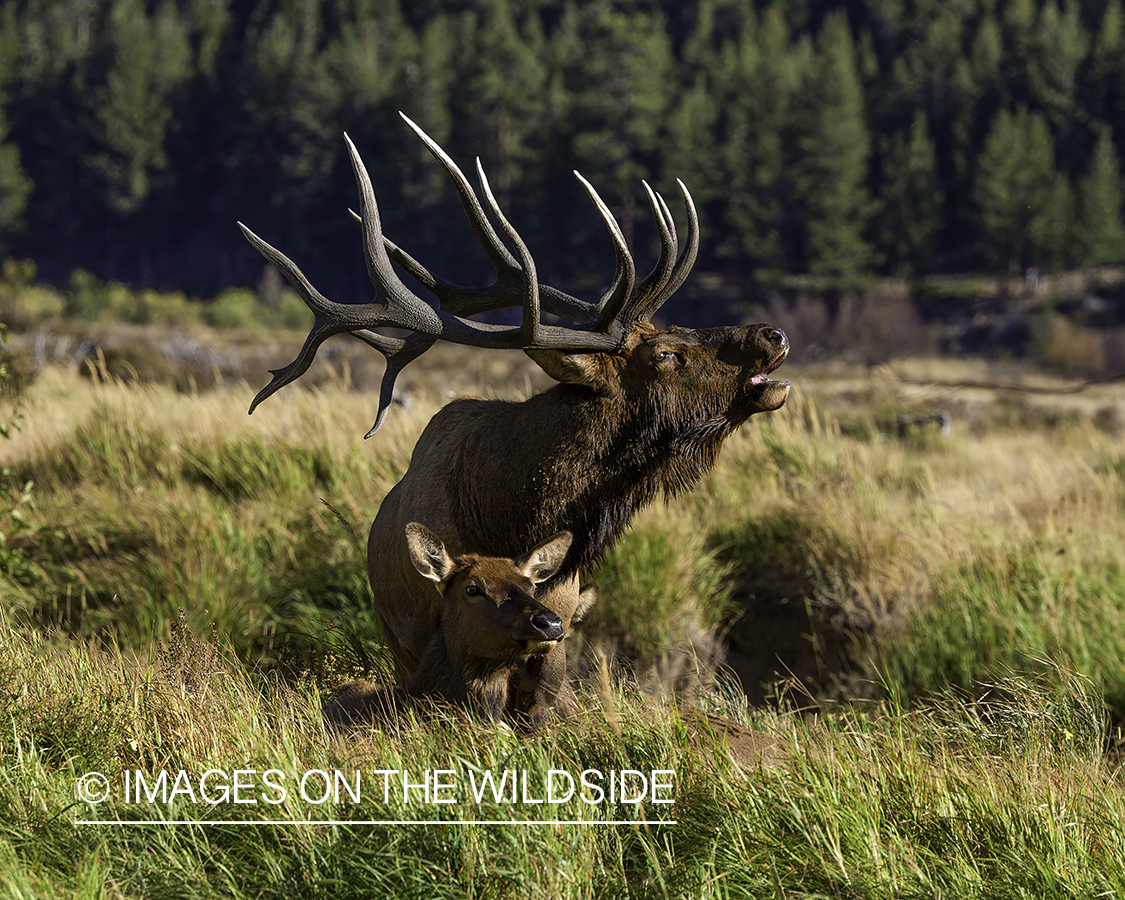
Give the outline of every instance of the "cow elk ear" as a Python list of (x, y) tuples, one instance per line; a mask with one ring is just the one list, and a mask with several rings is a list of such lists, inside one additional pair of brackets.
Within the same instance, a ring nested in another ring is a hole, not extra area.
[(572, 542), (572, 533), (565, 531), (556, 534), (542, 542), (522, 556), (514, 560), (518, 569), (534, 583), (538, 584), (551, 578), (560, 569)]
[(597, 589), (595, 585), (590, 585), (580, 591), (577, 605), (574, 613), (571, 619), (571, 628), (575, 628), (580, 626), (587, 620), (593, 609), (597, 600)]
[(541, 349), (526, 349), (525, 353), (547, 374), (559, 382), (586, 386), (598, 393), (607, 393), (611, 390), (608, 375), (609, 362), (606, 354), (595, 352), (588, 353), (564, 351)]
[(454, 564), (443, 543), (434, 533), (419, 523), (411, 522), (406, 526), (405, 531), (408, 548), (412, 562), (420, 574), (440, 585), (446, 581), (453, 572)]

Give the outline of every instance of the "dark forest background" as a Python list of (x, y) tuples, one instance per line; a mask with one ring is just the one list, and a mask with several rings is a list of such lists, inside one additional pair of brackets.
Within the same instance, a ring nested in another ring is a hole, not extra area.
[(0, 5), (0, 254), (35, 260), (41, 278), (61, 284), (78, 266), (104, 279), (210, 297), (229, 285), (255, 284), (264, 264), (234, 227), (240, 219), (295, 260), (319, 287), (342, 301), (370, 293), (349, 208), (357, 201), (341, 133), (349, 132), (372, 174), (387, 234), (429, 267), (463, 283), (489, 280), (489, 270), (440, 168), (397, 117), (402, 109), (443, 145), (468, 173), (479, 155), (504, 208), (531, 245), (542, 279), (573, 291), (598, 291), (613, 273), (613, 255), (602, 224), (570, 170), (588, 177), (621, 220), (644, 271), (656, 238), (639, 179), (646, 178), (672, 202), (682, 177), (700, 206), (704, 232), (701, 267), (761, 285), (798, 273), (851, 284), (870, 276), (1060, 268), (1120, 262), (1125, 253), (1121, 161), (1125, 152), (1125, 21), (1120, 0), (884, 0), (841, 2), (465, 0), (9, 0)]

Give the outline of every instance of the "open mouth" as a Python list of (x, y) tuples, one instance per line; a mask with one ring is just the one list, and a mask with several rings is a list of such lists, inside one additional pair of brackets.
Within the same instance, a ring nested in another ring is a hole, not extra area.
[(789, 382), (775, 381), (767, 378), (767, 373), (770, 373), (780, 367), (787, 357), (789, 349), (786, 345), (764, 368), (762, 372), (755, 375), (750, 379), (751, 384), (764, 384), (789, 385)]

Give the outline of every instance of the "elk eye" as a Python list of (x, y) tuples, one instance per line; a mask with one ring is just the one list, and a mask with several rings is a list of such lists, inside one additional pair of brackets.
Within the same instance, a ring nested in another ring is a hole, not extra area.
[(656, 363), (669, 362), (678, 364), (682, 364), (683, 360), (680, 354), (672, 350), (660, 350), (655, 353), (655, 359)]
[(465, 586), (465, 594), (469, 596), (480, 596), (484, 593), (477, 583), (471, 583)]

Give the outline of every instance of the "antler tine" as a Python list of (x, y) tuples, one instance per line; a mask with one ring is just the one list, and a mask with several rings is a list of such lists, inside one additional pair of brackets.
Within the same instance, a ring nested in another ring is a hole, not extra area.
[(385, 247), (377, 205), (370, 177), (357, 150), (346, 133), (344, 137), (360, 196), (360, 216), (363, 235), (364, 257), (369, 277), (376, 289), (376, 303), (364, 306), (375, 306), (385, 311), (380, 321), (371, 321), (364, 326), (392, 325), (413, 331), (434, 335), (442, 334), (446, 322), (436, 312), (403, 284), (392, 267)]
[(672, 238), (672, 245), (678, 253), (678, 238), (674, 219), (668, 206), (660, 192), (654, 192), (665, 224)]
[[(501, 280), (514, 272), (522, 274), (516, 260), (501, 241), (486, 216), (480, 202), (466, 176), (447, 153), (414, 122), (400, 110), (399, 115), (438, 161), (453, 184), (473, 231)], [(442, 289), (453, 294), (469, 289), (445, 281), (426, 272), (427, 276)], [(450, 296), (450, 302), (455, 305), (458, 298)], [(460, 312), (451, 307), (450, 312)]]
[(521, 239), (499, 210), (485, 180), (483, 184), (490, 207), (521, 255), (522, 268), (517, 262), (514, 271), (520, 273), (515, 288), (494, 287), (521, 302), (525, 309), (525, 324), (518, 329), (468, 320), (444, 310), (435, 310), (410, 291), (398, 277), (391, 265), (380, 223), (374, 194), (368, 173), (352, 142), (345, 136), (360, 195), (360, 214), (364, 240), (364, 252), (369, 274), (376, 288), (377, 302), (356, 307), (330, 303), (331, 307), (346, 310), (367, 308), (370, 312), (360, 328), (389, 325), (472, 346), (519, 349), (531, 344), (578, 349), (605, 349), (608, 342), (601, 336), (588, 332), (556, 327), (547, 328), (539, 325), (538, 287), (530, 254)]
[(521, 326), (521, 335), (523, 340), (532, 345), (536, 344), (540, 339), (540, 302), (536, 268), (531, 253), (518, 233), (503, 214), (493, 194), (482, 164), (478, 156), (476, 160), (476, 168), (483, 192), (490, 211), (497, 221), (505, 235), (515, 248), (524, 275), (526, 299), (523, 305), (523, 316)]
[[(400, 116), (423, 142), (442, 166), (453, 184), (470, 224), (496, 271), (497, 282), (487, 288), (469, 288), (446, 281), (433, 273), (384, 235), (384, 242), (389, 257), (421, 285), (437, 296), (442, 309), (460, 316), (489, 311), (520, 303), (525, 279), (523, 270), (493, 229), (475, 192), (462, 171), (443, 149), (406, 115), (400, 112)], [(588, 323), (597, 316), (596, 330), (604, 330), (634, 287), (635, 267), (619, 225), (592, 185), (579, 174), (575, 172), (603, 219), (614, 243), (618, 267), (613, 283), (596, 304), (591, 304), (548, 285), (538, 284), (541, 305), (551, 313), (577, 322)], [(488, 207), (501, 224), (501, 229), (513, 244), (523, 244), (522, 239), (510, 225), (493, 197)], [(359, 215), (349, 209), (356, 222), (362, 221)]]
[[(405, 251), (384, 235), (384, 242), (390, 259), (405, 270), (420, 284), (438, 297), (442, 309), (461, 316), (471, 315), (511, 306), (519, 302), (518, 288), (510, 291), (500, 291), (495, 284), (488, 288), (469, 288), (453, 284), (433, 274)], [(595, 316), (598, 307), (594, 304), (571, 295), (549, 285), (538, 284), (541, 305), (550, 313), (575, 322), (586, 323)], [(358, 222), (359, 217), (352, 213)]]
[[(700, 234), (698, 214), (692, 198), (686, 186), (681, 180), (676, 180), (683, 197), (688, 217), (688, 233), (687, 240), (677, 259), (671, 276), (660, 292), (640, 310), (639, 321), (648, 321), (664, 302), (682, 286), (696, 261), (700, 244)], [(667, 218), (671, 222), (670, 210)]]
[(625, 305), (623, 317), (629, 325), (638, 320), (642, 320), (642, 314), (663, 291), (674, 273), (676, 260), (677, 240), (674, 227), (669, 226), (670, 213), (666, 219), (665, 213), (666, 205), (662, 210), (662, 201), (646, 181), (642, 181), (657, 225), (661, 245), (659, 257), (653, 269), (645, 279), (637, 285)]
[(242, 223), (238, 222), (240, 228), (250, 244), (279, 269), (314, 313), (314, 323), (296, 359), (282, 368), (269, 370), (273, 377), (270, 383), (259, 392), (252, 401), (249, 412), (253, 413), (258, 405), (282, 387), (298, 378), (309, 368), (320, 344), (332, 335), (364, 327), (360, 319), (348, 317), (331, 317), (325, 313), (331, 307), (336, 306), (313, 287), (297, 266), (285, 255), (260, 238)]
[[(643, 182), (661, 239), (661, 253), (655, 267), (639, 286), (635, 282), (635, 265), (618, 223), (591, 183), (575, 170), (575, 175), (587, 192), (606, 225), (614, 244), (617, 266), (614, 282), (598, 302), (599, 315), (593, 325), (593, 331), (607, 332), (620, 316), (618, 331), (637, 321), (648, 321), (670, 296), (681, 287), (697, 258), (700, 240), (698, 215), (690, 193), (682, 180), (677, 179), (688, 216), (688, 240), (680, 251), (674, 218), (662, 195)], [(487, 289), (459, 287), (435, 276), (384, 235), (388, 254), (421, 284), (439, 295), (443, 309), (460, 312), (478, 312), (515, 304), (516, 298), (510, 290), (498, 292), (496, 284)], [(475, 220), (483, 215), (483, 209), (463, 174), (443, 150), (407, 118), (403, 116), (434, 152), (456, 185), (464, 207), (482, 244), (487, 243)], [(549, 311), (575, 321), (588, 321), (587, 316), (574, 314), (571, 303), (586, 308), (591, 306), (548, 285), (539, 285), (541, 300)], [(478, 159), (478, 169), (490, 196), (489, 207), (512, 242), (526, 248), (518, 234), (509, 224), (489, 190)], [(523, 274), (486, 220), (488, 240), (512, 263), (507, 272)], [(480, 303), (485, 291), (492, 293), (491, 302)], [(472, 295), (472, 307), (462, 297)]]
[[(364, 261), (375, 290), (374, 302), (355, 304), (335, 303), (319, 293), (291, 260), (239, 222), (247, 241), (284, 274), (314, 315), (314, 322), (297, 357), (286, 366), (271, 371), (272, 379), (254, 398), (250, 410), (308, 370), (320, 345), (331, 335), (348, 332), (371, 345), (387, 358), (376, 421), (368, 435), (376, 433), (384, 422), (399, 371), (439, 339), (473, 346), (503, 349), (554, 349), (566, 352), (619, 350), (629, 328), (642, 315), (648, 316), (683, 279), (695, 256), (699, 236), (693, 205), (681, 183), (691, 220), (692, 238), (678, 260), (674, 223), (664, 201), (645, 184), (660, 234), (662, 253), (652, 273), (638, 286), (633, 260), (619, 225), (590, 183), (578, 176), (608, 229), (618, 261), (614, 283), (595, 306), (538, 282), (535, 263), (526, 245), (500, 209), (479, 159), (477, 163), (484, 205), (450, 157), (404, 115), (406, 121), (449, 173), (473, 228), (497, 272), (497, 281), (489, 288), (461, 288), (439, 279), (384, 236), (371, 179), (351, 139), (344, 136), (360, 199), (358, 213), (351, 212), (362, 228)], [(424, 286), (434, 291), (441, 303), (469, 313), (520, 304), (524, 319), (518, 328), (478, 322), (456, 315), (449, 308), (434, 309), (402, 283), (392, 264), (392, 258)], [(545, 325), (540, 321), (540, 307), (581, 323), (576, 327)], [(373, 331), (386, 325), (415, 332), (407, 338), (390, 337)]]
[[(436, 277), (432, 273), (384, 234), (383, 238), (384, 246), (390, 260), (405, 269), (409, 275), (425, 288), (432, 290), (436, 288), (442, 280)], [(359, 214), (349, 208), (348, 212), (354, 221), (362, 226), (363, 220)]]
[(392, 372), (390, 387), (401, 367), (417, 356), (401, 357), (397, 363), (391, 362), (401, 343), (366, 330), (386, 325), (404, 328), (429, 337), (430, 345), (439, 334), (471, 345), (513, 346), (513, 340), (499, 333), (499, 327), (464, 321), (448, 314), (439, 314), (405, 287), (394, 272), (385, 248), (374, 194), (369, 176), (351, 140), (344, 135), (361, 199), (359, 218), (363, 229), (365, 262), (369, 276), (376, 288), (376, 303), (342, 304), (329, 300), (316, 290), (296, 265), (282, 253), (260, 238), (242, 223), (238, 223), (249, 243), (282, 272), (314, 314), (314, 323), (297, 357), (288, 365), (271, 371), (272, 379), (256, 396), (250, 405), (250, 412), (279, 389), (300, 377), (310, 366), (320, 345), (333, 334), (367, 332), (366, 340), (386, 355)]
[(634, 287), (636, 278), (634, 261), (618, 222), (591, 183), (575, 170), (574, 174), (587, 192), (604, 222), (613, 242), (617, 264), (617, 268), (614, 281), (598, 303), (601, 311), (594, 325), (595, 330), (606, 331), (617, 319), (623, 305), (631, 294)]
[[(390, 338), (374, 332), (364, 330), (352, 333), (357, 337), (382, 352), (386, 358), (386, 366), (381, 380), (379, 402), (375, 420), (370, 430), (364, 435), (365, 439), (375, 436), (383, 425), (393, 400), (395, 382), (402, 369), (432, 346), (437, 337), (427, 335), (413, 334), (404, 339)], [(390, 341), (396, 342), (398, 346), (390, 351), (384, 349)]]
[[(437, 159), (452, 182), (471, 226), (496, 272), (496, 282), (491, 286), (472, 288), (454, 284), (434, 275), (398, 247), (388, 242), (388, 251), (393, 259), (421, 284), (437, 296), (442, 309), (460, 316), (465, 316), (523, 303), (527, 276), (517, 260), (497, 235), (468, 179), (448, 154), (413, 121), (400, 111), (401, 117)], [(592, 304), (547, 285), (539, 285), (540, 301), (553, 314), (578, 322), (587, 322), (597, 311)], [(514, 244), (523, 242), (510, 224), (500, 228)], [(499, 221), (507, 222), (493, 199), (491, 208)]]

